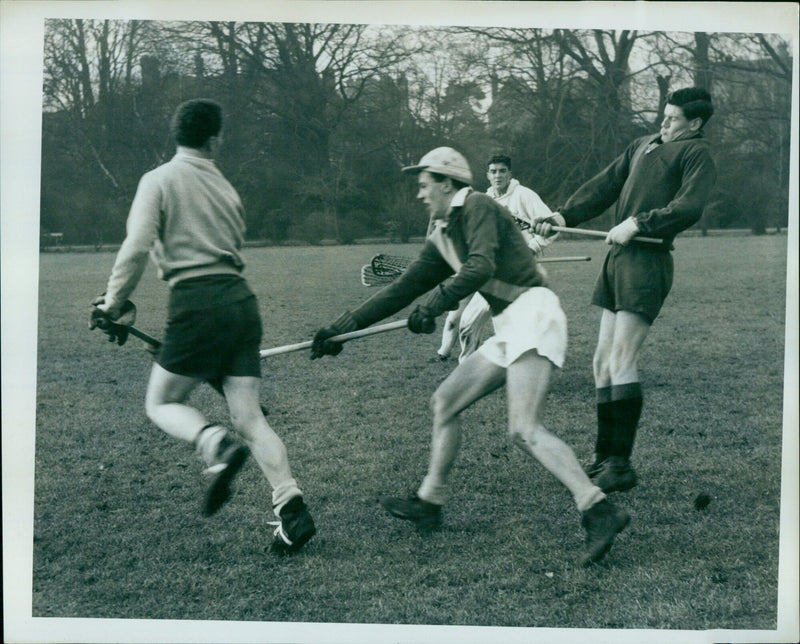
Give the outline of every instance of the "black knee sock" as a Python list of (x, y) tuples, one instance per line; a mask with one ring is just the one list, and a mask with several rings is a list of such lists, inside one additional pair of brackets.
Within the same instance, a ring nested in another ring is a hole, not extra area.
[(642, 388), (639, 382), (612, 386), (611, 395), (612, 399), (614, 423), (614, 430), (611, 448), (611, 455), (630, 459), (643, 404)]
[(612, 438), (614, 431), (614, 423), (613, 410), (614, 404), (611, 399), (611, 386), (596, 389), (597, 405), (597, 432), (595, 448), (595, 454), (597, 463), (604, 460), (611, 454)]

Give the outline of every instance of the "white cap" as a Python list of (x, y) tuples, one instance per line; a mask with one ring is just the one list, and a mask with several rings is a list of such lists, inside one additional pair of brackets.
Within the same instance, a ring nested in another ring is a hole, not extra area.
[(417, 165), (402, 168), (402, 172), (415, 174), (424, 171), (440, 174), (468, 184), (472, 184), (473, 179), (471, 170), (466, 158), (454, 149), (449, 147), (439, 147), (425, 154)]

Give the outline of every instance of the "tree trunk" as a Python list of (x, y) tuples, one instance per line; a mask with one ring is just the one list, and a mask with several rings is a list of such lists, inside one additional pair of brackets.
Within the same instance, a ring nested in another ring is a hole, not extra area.
[(710, 36), (705, 32), (695, 32), (694, 37), (695, 41), (694, 58), (694, 82), (695, 86), (704, 88), (711, 93), (713, 79), (711, 66), (709, 58)]
[(88, 61), (86, 40), (83, 20), (77, 19), (75, 22), (76, 29), (75, 36), (76, 55), (79, 65), (79, 73), (81, 92), (81, 110), (84, 115), (94, 104), (94, 93), (92, 87), (90, 66)]

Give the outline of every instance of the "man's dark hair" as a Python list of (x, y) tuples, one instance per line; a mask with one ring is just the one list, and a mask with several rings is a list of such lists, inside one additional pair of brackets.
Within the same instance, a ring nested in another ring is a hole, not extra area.
[(701, 127), (705, 125), (712, 115), (714, 111), (709, 92), (702, 88), (698, 87), (688, 87), (671, 92), (667, 97), (666, 103), (680, 107), (688, 120), (693, 120), (699, 117), (702, 121)]
[(222, 107), (214, 101), (207, 99), (194, 99), (185, 102), (178, 106), (172, 120), (172, 132), (178, 145), (193, 148), (201, 148), (209, 138), (218, 135), (222, 126)]
[(503, 164), (507, 166), (510, 171), (511, 167), (511, 158), (507, 155), (500, 153), (496, 153), (489, 157), (487, 162), (487, 166), (494, 164)]
[(441, 183), (446, 179), (450, 179), (454, 187), (457, 191), (465, 187), (469, 187), (471, 185), (440, 173), (429, 172), (430, 175), (436, 183)]

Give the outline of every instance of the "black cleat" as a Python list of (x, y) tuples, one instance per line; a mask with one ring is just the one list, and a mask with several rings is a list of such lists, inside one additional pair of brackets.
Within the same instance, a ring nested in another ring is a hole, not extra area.
[(583, 566), (587, 567), (601, 560), (610, 549), (617, 534), (623, 530), (630, 522), (630, 515), (624, 510), (613, 505), (604, 499), (582, 513), (581, 524), (586, 531), (586, 552), (581, 561)]
[(419, 498), (415, 493), (407, 498), (389, 497), (380, 497), (379, 502), (392, 516), (414, 522), (419, 529), (428, 530), (433, 530), (441, 527), (441, 505), (428, 502)]
[(295, 496), (283, 506), (280, 512), (280, 521), (274, 523), (276, 528), (270, 549), (274, 554), (283, 555), (296, 552), (316, 534), (316, 527), (309, 511), (301, 496)]
[(615, 492), (623, 492), (631, 489), (637, 485), (638, 481), (637, 475), (627, 458), (622, 457), (612, 456), (605, 460), (600, 471), (594, 479), (594, 483), (606, 493)]
[(203, 516), (209, 517), (216, 513), (229, 499), (231, 495), (231, 483), (246, 461), (250, 450), (244, 445), (226, 435), (219, 441), (217, 462), (205, 470), (206, 473), (213, 475), (213, 479), (207, 490), (202, 510)]

